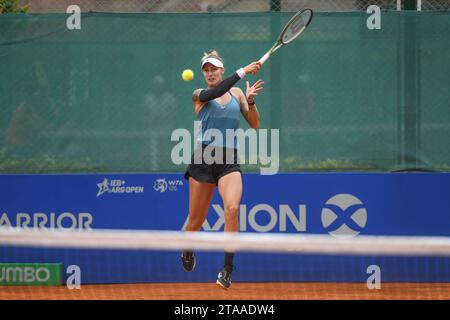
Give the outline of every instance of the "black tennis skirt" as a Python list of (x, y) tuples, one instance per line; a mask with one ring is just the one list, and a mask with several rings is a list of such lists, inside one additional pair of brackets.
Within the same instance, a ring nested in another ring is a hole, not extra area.
[(239, 158), (237, 149), (220, 147), (212, 147), (206, 148), (208, 145), (203, 144), (198, 145), (191, 158), (191, 162), (188, 167), (184, 176), (188, 181), (190, 176), (191, 177), (200, 182), (209, 183), (217, 185), (220, 178), (231, 172), (241, 172)]

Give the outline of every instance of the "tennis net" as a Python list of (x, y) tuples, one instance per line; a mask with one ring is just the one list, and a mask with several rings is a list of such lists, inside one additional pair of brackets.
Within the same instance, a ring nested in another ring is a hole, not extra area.
[[(352, 238), (338, 238), (327, 235), (239, 233), (234, 234), (209, 232), (151, 231), (131, 230), (57, 231), (34, 229), (0, 228), (0, 299), (175, 299), (179, 300), (242, 299), (258, 300), (273, 299), (450, 299), (450, 237), (374, 236), (365, 235)], [(234, 267), (231, 290), (224, 290), (215, 284), (216, 278), (223, 265), (223, 251), (235, 252)], [(196, 268), (191, 272), (183, 271), (179, 251), (191, 249), (196, 251)]]

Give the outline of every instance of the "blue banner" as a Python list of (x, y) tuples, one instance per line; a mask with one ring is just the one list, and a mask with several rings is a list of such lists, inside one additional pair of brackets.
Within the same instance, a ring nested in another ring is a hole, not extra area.
[[(352, 237), (361, 234), (376, 235), (445, 236), (450, 235), (450, 219), (446, 205), (450, 190), (450, 174), (424, 173), (298, 173), (267, 176), (256, 174), (243, 174), (244, 191), (241, 203), (239, 220), (241, 232), (310, 233)], [(38, 227), (52, 229), (117, 229), (182, 230), (187, 218), (189, 205), (188, 183), (181, 174), (160, 174), (1, 175), (0, 177), (0, 226)], [(383, 265), (385, 281), (446, 281), (450, 280), (449, 259), (443, 258), (357, 257), (319, 256), (286, 254), (255, 254), (244, 253), (236, 255), (236, 281), (365, 281), (367, 266), (371, 264)], [(196, 272), (186, 274), (182, 269), (178, 252), (164, 252), (40, 249), (1, 247), (0, 262), (47, 263), (54, 262), (81, 266), (84, 283), (212, 281), (222, 265), (223, 253), (199, 253)], [(216, 189), (203, 231), (223, 231), (224, 215), (222, 202)], [(398, 273), (398, 264), (413, 266)], [(441, 268), (430, 273), (430, 263)], [(258, 271), (253, 267), (258, 260)]]

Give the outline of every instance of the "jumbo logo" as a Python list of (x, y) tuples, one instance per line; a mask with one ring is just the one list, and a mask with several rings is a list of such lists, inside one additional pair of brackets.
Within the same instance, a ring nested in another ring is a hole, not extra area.
[(13, 283), (17, 282), (21, 283), (26, 282), (24, 283), (39, 282), (45, 282), (49, 280), (51, 275), (49, 269), (43, 267), (39, 268), (27, 267), (2, 267), (0, 270), (0, 283)]

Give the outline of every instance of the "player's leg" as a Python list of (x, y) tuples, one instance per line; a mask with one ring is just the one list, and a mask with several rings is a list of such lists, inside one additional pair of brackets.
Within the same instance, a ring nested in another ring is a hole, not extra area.
[[(235, 171), (225, 175), (219, 179), (218, 184), (219, 192), (223, 200), (225, 217), (225, 232), (239, 232), (239, 208), (242, 195), (242, 179), (240, 171)], [(231, 276), (233, 269), (233, 265), (234, 253), (225, 251), (224, 266), (223, 270), (219, 273), (217, 281), (218, 284), (227, 289), (231, 286)]]
[(215, 184), (200, 182), (191, 177), (189, 179), (189, 217), (187, 226), (185, 231), (199, 231), (202, 225), (206, 218), (210, 204), (214, 192)]
[[(214, 192), (215, 184), (203, 183), (196, 180), (190, 176), (189, 181), (189, 213), (188, 222), (185, 231), (199, 231), (206, 218), (210, 204)], [(181, 256), (184, 269), (187, 271), (192, 271), (195, 266), (195, 256), (193, 251), (183, 251)]]

